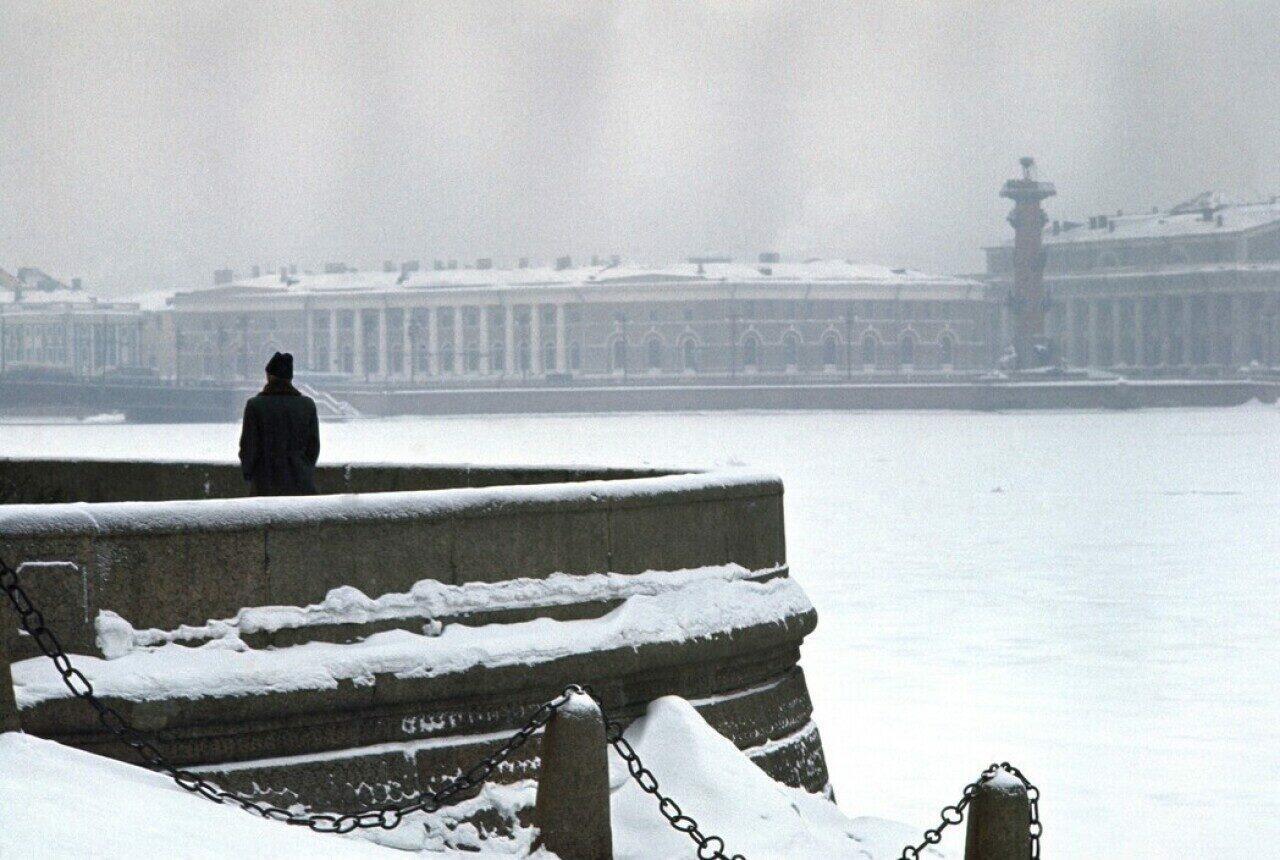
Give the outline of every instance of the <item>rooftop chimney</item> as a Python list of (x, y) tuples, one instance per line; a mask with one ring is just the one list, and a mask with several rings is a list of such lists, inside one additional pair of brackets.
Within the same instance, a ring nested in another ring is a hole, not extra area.
[(261, 275), (261, 267), (255, 264), (251, 267), (252, 277), (255, 278), (259, 278)]
[(518, 263), (518, 268), (525, 269), (529, 267), (529, 257), (520, 257)]
[(555, 269), (558, 271), (562, 271), (572, 267), (572, 257), (567, 255), (558, 257), (555, 262)]
[(492, 258), (478, 258), (476, 261), (475, 268), (479, 270), (489, 270), (493, 268), (493, 262)]
[(394, 262), (390, 260), (384, 260), (383, 265), (383, 273), (389, 273), (398, 270)]
[(763, 252), (759, 254), (758, 262), (762, 264), (775, 264), (780, 263), (780, 254), (775, 252)]
[(234, 270), (228, 269), (219, 269), (214, 271), (213, 280), (215, 286), (231, 283), (235, 278)]

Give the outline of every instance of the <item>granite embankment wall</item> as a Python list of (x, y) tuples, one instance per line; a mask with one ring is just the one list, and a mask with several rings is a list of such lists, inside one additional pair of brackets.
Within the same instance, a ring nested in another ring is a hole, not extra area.
[[(626, 640), (582, 638), (579, 630), (622, 604), (628, 594), (649, 592), (693, 569), (742, 569), (717, 587), (767, 591), (771, 583), (788, 587), (781, 484), (774, 476), (728, 472), (680, 473), (624, 469), (354, 465), (321, 468), (323, 496), (270, 501), (242, 498), (243, 485), (233, 464), (108, 461), (0, 460), (0, 554), (23, 566), (21, 577), (70, 653), (104, 657), (99, 632), (104, 612), (117, 613), (136, 630), (182, 640), (153, 656), (154, 637), (121, 660), (81, 660), (89, 677), (155, 657), (155, 677), (116, 690), (110, 701), (162, 741), (178, 762), (207, 770), (233, 789), (342, 811), (403, 796), (452, 776), (495, 746), (568, 682), (592, 683), (609, 710), (626, 721), (660, 695), (677, 694), (693, 701), (708, 720), (778, 779), (820, 791), (828, 778), (799, 659), (799, 645), (817, 621), (811, 607), (793, 598), (783, 614), (708, 626), (673, 584), (662, 599), (688, 618), (696, 636)], [(369, 597), (410, 594), (419, 582), (447, 598), (520, 579), (534, 584), (492, 612), (476, 605), (457, 613), (291, 623), (277, 629), (240, 631), (238, 648), (279, 658), (301, 648), (356, 649), (372, 634), (424, 640), (424, 623), (443, 630), (489, 624), (476, 641), (531, 642), (529, 657), (410, 671), (372, 670), (287, 689), (225, 686), (243, 652), (219, 668), (223, 681), (200, 688), (200, 667), (210, 662), (208, 620), (234, 620), (245, 607), (302, 607), (323, 603), (331, 589), (352, 585)], [(35, 696), (37, 663), (14, 663), (25, 729), (104, 754), (124, 756), (81, 703), (47, 692)], [(536, 597), (551, 574), (606, 574), (608, 587), (557, 600)], [(0, 622), (13, 661), (34, 660), (36, 651), (6, 611)], [(498, 775), (506, 781), (537, 775), (536, 742)], [(586, 642), (581, 648), (538, 650), (543, 641)]]

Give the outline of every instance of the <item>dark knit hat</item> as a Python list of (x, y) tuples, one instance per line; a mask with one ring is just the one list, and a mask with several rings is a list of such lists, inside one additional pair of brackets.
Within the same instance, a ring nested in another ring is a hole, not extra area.
[(293, 356), (289, 353), (276, 352), (268, 362), (265, 369), (267, 374), (283, 379), (290, 380), (293, 378)]

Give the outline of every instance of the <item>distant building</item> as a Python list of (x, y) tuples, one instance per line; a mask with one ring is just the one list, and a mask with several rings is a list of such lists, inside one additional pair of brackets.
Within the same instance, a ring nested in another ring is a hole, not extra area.
[[(1280, 363), (1280, 202), (1233, 203), (1215, 193), (1207, 193), (1167, 210), (1134, 215), (1094, 216), (1082, 222), (1054, 221), (1044, 226), (1045, 280), (1049, 301), (1048, 330), (1071, 365), (1107, 368), (1236, 368), (1253, 363), (1272, 366)], [(997, 298), (1008, 298), (1013, 278), (1013, 246), (1009, 243), (986, 248), (988, 282)]]
[(152, 321), (147, 319), (138, 304), (129, 302), (101, 302), (81, 288), (77, 279), (69, 287), (35, 268), (22, 268), (16, 278), (0, 270), (0, 373), (62, 373), (78, 375), (94, 375), (126, 369), (153, 367), (157, 358), (150, 333)]
[(707, 261), (656, 268), (631, 268), (612, 260), (607, 267), (574, 268), (567, 257), (546, 268), (402, 268), (401, 272), (353, 271), (301, 275), (284, 281), (273, 275), (175, 295), (170, 307), (177, 375), (184, 378), (257, 379), (265, 356), (277, 349), (293, 351), (300, 371), (394, 384), (433, 379), (484, 382), (511, 380), (775, 376), (795, 380), (892, 372), (936, 373), (989, 367), (991, 305), (980, 282), (840, 261), (782, 262), (773, 254), (767, 266)]

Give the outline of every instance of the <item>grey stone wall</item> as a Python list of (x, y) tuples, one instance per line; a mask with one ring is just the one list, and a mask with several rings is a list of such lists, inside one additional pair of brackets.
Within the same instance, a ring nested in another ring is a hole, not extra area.
[[(102, 609), (114, 610), (136, 627), (166, 629), (234, 616), (240, 607), (317, 604), (331, 588), (351, 584), (371, 596), (404, 591), (423, 578), (454, 585), (552, 574), (641, 573), (736, 563), (765, 577), (787, 576), (781, 484), (775, 477), (735, 472), (670, 474), (627, 470), (372, 466), (329, 469), (320, 479), (363, 490), (384, 485), (398, 490), (299, 498), (268, 505), (254, 499), (209, 497), (240, 488), (232, 465), (0, 460), (0, 478), (15, 488), (8, 504), (0, 504), (0, 552), (12, 563), (24, 563), (22, 579), (71, 653), (98, 654), (92, 621)], [(342, 681), (333, 689), (255, 695), (112, 702), (141, 728), (156, 735), (179, 764), (204, 767), (230, 787), (315, 807), (349, 810), (434, 786), (491, 749), (568, 683), (592, 683), (611, 714), (628, 722), (660, 695), (682, 695), (772, 776), (817, 792), (828, 785), (818, 734), (804, 731), (812, 711), (798, 662), (800, 645), (817, 621), (811, 611), (774, 623), (725, 631), (699, 639), (569, 655), (529, 665), (484, 667), (417, 678), (378, 675), (371, 684)], [(127, 758), (81, 703), (60, 698), (21, 711), (24, 729), (104, 754)], [(598, 617), (615, 604), (599, 601), (511, 611), (467, 623), (511, 623), (541, 616), (565, 619)], [(248, 642), (251, 647), (289, 646), (312, 638), (345, 641), (386, 628), (293, 631)], [(537, 774), (537, 742), (493, 778), (508, 782)], [(0, 615), (0, 629), (15, 660), (37, 654), (8, 615)], [(105, 501), (142, 495), (153, 501)], [(49, 497), (84, 501), (37, 503)]]

